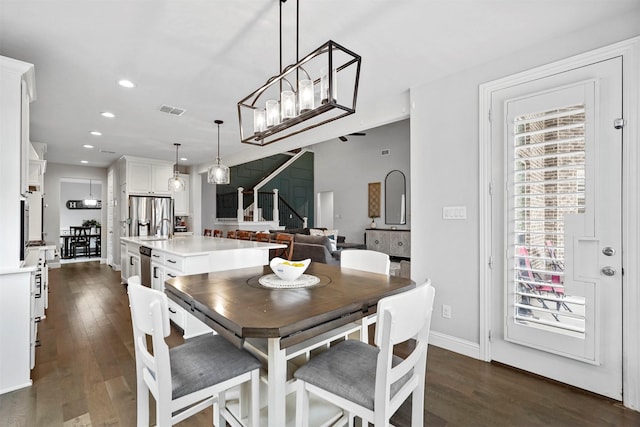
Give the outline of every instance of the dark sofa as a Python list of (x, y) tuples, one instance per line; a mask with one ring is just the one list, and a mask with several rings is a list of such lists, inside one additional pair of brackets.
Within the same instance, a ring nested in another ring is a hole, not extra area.
[(312, 262), (318, 262), (328, 264), (340, 265), (340, 251), (331, 251), (331, 244), (327, 236), (313, 236), (299, 233), (294, 235), (294, 241), (293, 260), (302, 260), (310, 258)]

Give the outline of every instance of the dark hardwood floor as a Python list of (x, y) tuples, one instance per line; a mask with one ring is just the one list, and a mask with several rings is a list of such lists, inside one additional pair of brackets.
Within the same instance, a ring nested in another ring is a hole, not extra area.
[[(31, 387), (0, 395), (0, 426), (41, 427), (64, 426), (135, 426), (135, 371), (130, 319), (126, 289), (119, 281), (119, 273), (96, 262), (66, 264), (50, 272), (50, 301), (46, 319), (39, 324), (40, 346), (37, 350), (36, 367), (32, 372), (33, 383)], [(429, 350), (425, 400), (426, 426), (595, 426), (640, 426), (640, 413), (623, 408), (619, 403), (530, 375), (499, 365), (482, 362), (432, 346)], [(211, 415), (210, 409), (183, 422), (181, 426), (211, 426)], [(404, 405), (394, 417), (395, 425), (409, 426), (410, 405)], [(181, 342), (180, 336), (175, 331), (169, 339), (171, 346)]]

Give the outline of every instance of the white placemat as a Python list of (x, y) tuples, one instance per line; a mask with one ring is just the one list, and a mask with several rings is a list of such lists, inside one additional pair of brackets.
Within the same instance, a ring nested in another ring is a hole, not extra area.
[(258, 279), (259, 284), (265, 287), (270, 288), (285, 289), (310, 287), (316, 285), (320, 282), (320, 278), (315, 276), (306, 274), (302, 274), (299, 278), (293, 281), (285, 281), (281, 279), (275, 274), (270, 274), (262, 276)]

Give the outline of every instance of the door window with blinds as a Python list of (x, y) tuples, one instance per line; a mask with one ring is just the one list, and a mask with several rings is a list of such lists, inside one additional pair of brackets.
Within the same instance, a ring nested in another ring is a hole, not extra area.
[(512, 119), (513, 143), (510, 156), (511, 168), (509, 214), (510, 220), (508, 237), (509, 271), (511, 292), (506, 293), (514, 300), (508, 305), (516, 324), (578, 339), (584, 339), (585, 329), (585, 298), (569, 294), (565, 288), (565, 221), (568, 216), (585, 213), (586, 197), (585, 105), (577, 104), (551, 110), (518, 115)]

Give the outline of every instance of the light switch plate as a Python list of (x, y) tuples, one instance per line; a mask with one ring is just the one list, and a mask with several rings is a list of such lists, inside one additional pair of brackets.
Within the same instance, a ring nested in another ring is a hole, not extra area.
[(442, 215), (443, 219), (454, 220), (462, 220), (467, 218), (467, 210), (466, 206), (445, 206), (442, 211)]

